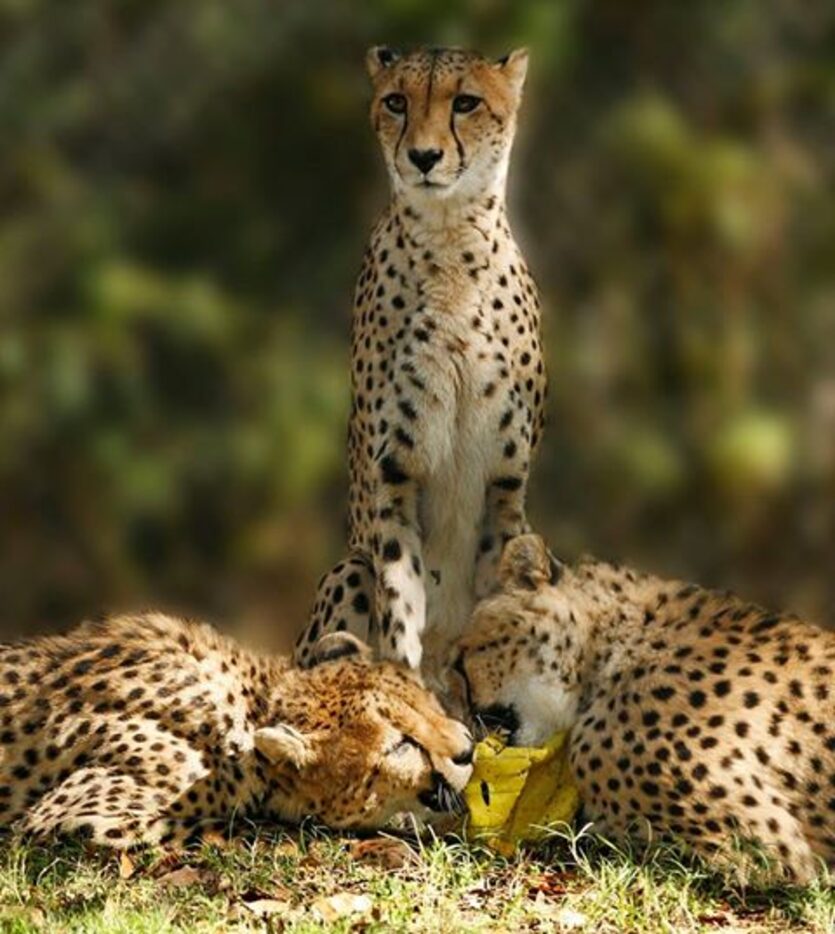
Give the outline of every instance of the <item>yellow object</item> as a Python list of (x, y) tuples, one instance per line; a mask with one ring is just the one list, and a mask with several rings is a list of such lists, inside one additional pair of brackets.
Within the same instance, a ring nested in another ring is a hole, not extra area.
[(512, 853), (520, 842), (537, 840), (544, 836), (549, 826), (571, 821), (579, 805), (579, 794), (568, 765), (568, 732), (556, 733), (544, 747), (508, 747), (498, 736), (491, 736), (477, 745), (473, 775), (464, 792), (469, 814), (468, 830), (470, 837), (486, 838), (489, 845), (505, 855)]

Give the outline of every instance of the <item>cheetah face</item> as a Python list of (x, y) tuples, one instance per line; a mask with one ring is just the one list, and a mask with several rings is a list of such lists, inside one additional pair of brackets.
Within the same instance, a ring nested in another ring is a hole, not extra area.
[(394, 814), (407, 811), (423, 818), (460, 809), (461, 793), (472, 772), (473, 740), (465, 725), (446, 716), (436, 698), (423, 687), (418, 675), (401, 665), (368, 662), (365, 647), (356, 638), (342, 632), (323, 637), (314, 649), (313, 668), (298, 673), (302, 704), (287, 711), (286, 721), (255, 733), (256, 747), (274, 769), (277, 807), (284, 819), (296, 820), (311, 814), (334, 828), (372, 829), (384, 825)]
[(567, 600), (560, 585), (567, 570), (552, 557), (540, 537), (525, 534), (510, 541), (505, 548), (499, 570), (500, 592), (482, 601), (474, 611), (471, 624), (455, 648), (452, 669), (475, 722), (482, 731), (503, 731), (511, 745), (542, 745), (555, 731), (571, 728), (577, 718), (586, 659), (587, 629), (583, 615)]
[(422, 50), (404, 56), (386, 47), (373, 47), (366, 56), (373, 89), (371, 121), (382, 148), (394, 192), (408, 194), (411, 200), (424, 198), (472, 197), (503, 185), (515, 129), (515, 119), (528, 62), (527, 52), (519, 49), (496, 63), (477, 54), (456, 49)]

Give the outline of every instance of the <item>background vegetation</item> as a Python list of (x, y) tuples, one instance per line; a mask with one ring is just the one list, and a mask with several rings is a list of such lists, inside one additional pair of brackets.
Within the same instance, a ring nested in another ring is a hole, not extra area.
[(385, 180), (367, 121), (363, 51), (372, 42), (472, 45), (499, 56), (519, 43), (531, 46), (533, 66), (512, 177), (513, 215), (544, 296), (552, 389), (550, 423), (535, 475), (530, 514), (560, 553), (591, 550), (721, 586), (835, 623), (835, 6), (825, 0), (732, 0), (681, 3), (658, 0), (376, 0), (177, 0), (0, 0), (0, 636), (68, 623), (97, 610), (155, 604), (206, 614), (265, 643), (284, 644), (305, 616), (316, 578), (343, 549), (349, 305), (354, 277), (373, 215), (385, 203)]

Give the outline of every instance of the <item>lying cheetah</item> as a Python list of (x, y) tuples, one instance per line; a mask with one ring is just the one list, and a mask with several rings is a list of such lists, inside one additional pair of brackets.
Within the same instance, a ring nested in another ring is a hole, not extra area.
[(288, 659), (263, 657), (247, 652), (206, 625), (150, 613), (85, 624), (66, 635), (0, 646), (0, 823), (29, 833), (80, 832), (99, 844), (122, 848), (141, 842), (179, 843), (236, 814), (296, 821), (309, 814), (337, 828), (377, 827), (396, 812), (411, 811), (424, 815), (453, 808), (471, 771), (472, 743), (465, 726), (447, 718), (413, 672), (390, 663), (372, 665), (366, 649), (352, 636), (327, 636), (314, 647), (314, 667), (305, 672), (291, 667)]
[(825, 863), (835, 864), (835, 635), (793, 617), (774, 614), (727, 594), (647, 576), (610, 564), (586, 559), (575, 568), (554, 567), (540, 538), (526, 534), (507, 545), (500, 568), (503, 592), (482, 602), (459, 646), (456, 667), (463, 678), (472, 708), (484, 722), (509, 731), (512, 743), (537, 745), (556, 730), (572, 728), (570, 759), (586, 810), (602, 830), (620, 836), (631, 830), (678, 838), (699, 852), (729, 858), (731, 837), (758, 842), (790, 876), (806, 881)]
[(541, 352), (537, 292), (510, 231), (505, 212), (505, 181), (528, 55), (520, 50), (497, 62), (462, 50), (428, 49), (401, 56), (388, 48), (373, 48), (366, 58), (373, 86), (371, 122), (380, 141), (391, 184), (391, 202), (373, 230), (356, 288), (352, 346), (352, 408), (349, 427), (350, 557), (322, 578), (309, 625), (297, 642), (296, 657), (304, 665), (322, 632), (346, 629), (372, 641), (383, 657), (404, 661), (431, 674), (469, 618), (474, 598), (491, 592), (502, 544), (526, 528), (525, 499), (530, 458), (541, 434), (546, 381)]

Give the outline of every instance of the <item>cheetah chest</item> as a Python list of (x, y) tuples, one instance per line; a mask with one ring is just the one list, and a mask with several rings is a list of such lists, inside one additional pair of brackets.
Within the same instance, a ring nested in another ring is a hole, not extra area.
[(429, 656), (441, 650), (463, 630), (472, 608), (474, 571), (485, 507), (485, 495), (488, 484), (500, 466), (504, 439), (499, 438), (498, 426), (508, 406), (509, 383), (503, 352), (482, 329), (474, 329), (457, 315), (439, 323), (432, 345), (416, 356), (416, 367), (424, 376), (427, 388), (420, 442), (423, 451), (419, 508), (425, 566), (427, 570), (427, 625), (423, 644)]

